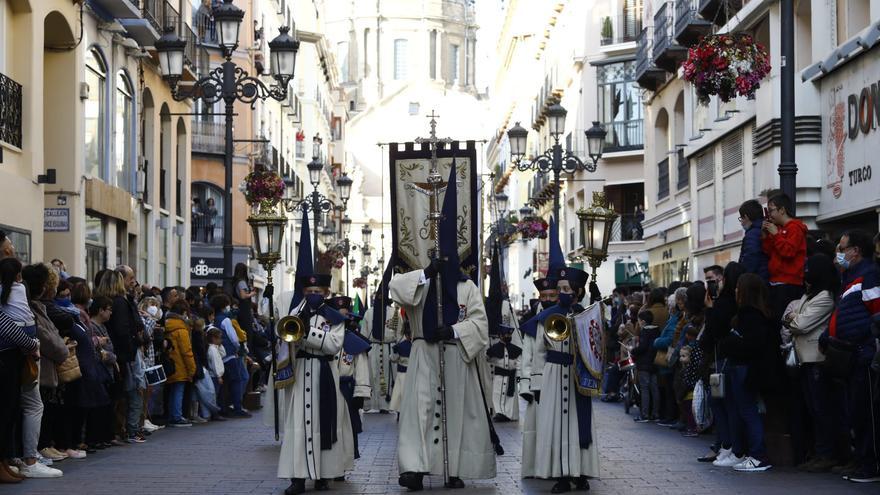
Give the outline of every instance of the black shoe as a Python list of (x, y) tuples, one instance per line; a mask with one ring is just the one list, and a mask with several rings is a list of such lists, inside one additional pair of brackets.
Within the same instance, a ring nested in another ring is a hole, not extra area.
[(330, 489), (329, 485), (329, 481), (325, 479), (319, 479), (315, 481), (315, 483), (314, 487), (316, 491), (326, 491)]
[(583, 491), (589, 491), (590, 487), (588, 479), (586, 476), (580, 476), (575, 482), (575, 486), (576, 490)]
[(449, 481), (445, 483), (445, 487), (449, 489), (460, 489), (465, 487), (464, 482), (460, 478), (456, 477), (449, 477)]
[(284, 491), (285, 495), (291, 495), (300, 494), (305, 492), (305, 480), (300, 478), (293, 478), (289, 487)]
[(220, 422), (225, 421), (228, 419), (219, 414), (217, 414), (213, 415), (210, 419), (211, 421)]
[(563, 493), (571, 491), (571, 485), (568, 479), (559, 479), (553, 486), (550, 493)]
[(343, 482), (345, 481), (345, 477), (344, 475), (336, 478), (334, 478), (334, 481), (339, 482)]
[(410, 472), (404, 472), (399, 477), (399, 485), (407, 488), (411, 491), (418, 491), (423, 490), (423, 481), (422, 483), (423, 474)]

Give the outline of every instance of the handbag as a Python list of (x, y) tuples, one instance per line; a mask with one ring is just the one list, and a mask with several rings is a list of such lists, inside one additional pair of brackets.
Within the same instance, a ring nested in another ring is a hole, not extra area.
[(39, 369), (36, 358), (30, 355), (24, 357), (23, 367), (21, 377), (21, 385), (25, 385), (25, 386), (33, 384), (37, 379), (39, 375)]
[(56, 369), (59, 383), (69, 383), (82, 377), (82, 375), (75, 350), (77, 346), (76, 342), (66, 338), (66, 342), (69, 354), (66, 360), (61, 363), (56, 365)]
[(850, 376), (853, 366), (853, 358), (856, 347), (854, 344), (829, 335), (828, 340), (828, 345), (824, 351), (825, 359), (822, 363), (823, 370), (833, 378), (846, 378)]
[[(716, 368), (718, 371), (709, 375), (709, 382), (711, 397), (718, 399), (724, 398), (726, 393), (725, 378), (724, 368), (726, 367), (727, 359), (725, 359), (721, 367), (719, 368), (716, 361)], [(718, 355), (717, 346), (716, 347), (716, 356)]]
[(660, 367), (664, 367), (664, 368), (669, 366), (668, 361), (668, 349), (666, 350), (658, 350), (655, 355), (654, 361), (654, 365)]

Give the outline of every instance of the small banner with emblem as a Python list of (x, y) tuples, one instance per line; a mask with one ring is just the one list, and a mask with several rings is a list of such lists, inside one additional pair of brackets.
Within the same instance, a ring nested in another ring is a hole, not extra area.
[(591, 397), (600, 395), (603, 374), (604, 352), (604, 324), (602, 306), (601, 302), (597, 302), (573, 317), (576, 338), (577, 350), (575, 361), (578, 393)]

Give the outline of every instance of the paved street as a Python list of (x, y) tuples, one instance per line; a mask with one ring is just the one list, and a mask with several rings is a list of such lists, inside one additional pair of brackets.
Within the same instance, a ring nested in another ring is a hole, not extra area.
[[(243, 494), (280, 494), (287, 485), (286, 481), (275, 478), (278, 445), (273, 443), (271, 431), (255, 418), (174, 430), (165, 429), (154, 434), (146, 444), (120, 447), (92, 455), (83, 461), (67, 460), (58, 464), (65, 472), (64, 478), (51, 480), (28, 480), (17, 486), (2, 485), (0, 494), (55, 495), (62, 493), (98, 495)], [(602, 459), (602, 478), (591, 481), (592, 493), (609, 494), (672, 494), (733, 493), (764, 494), (797, 492), (801, 495), (813, 493), (877, 493), (878, 485), (855, 485), (830, 475), (809, 475), (786, 469), (775, 469), (766, 473), (744, 474), (699, 464), (694, 460), (709, 443), (706, 438), (686, 439), (673, 431), (650, 424), (636, 424), (623, 414), (620, 406), (596, 403)], [(397, 486), (396, 433), (394, 415), (366, 414), (365, 433), (361, 435), (362, 457), (346, 483), (333, 483), (334, 493), (403, 493), (403, 489)], [(520, 440), (516, 424), (499, 424), (499, 434), (507, 454), (499, 459), (497, 479), (469, 483), (468, 494), (549, 493), (551, 482), (519, 479), (518, 460)], [(436, 488), (442, 484), (439, 478), (426, 478), (426, 487)]]

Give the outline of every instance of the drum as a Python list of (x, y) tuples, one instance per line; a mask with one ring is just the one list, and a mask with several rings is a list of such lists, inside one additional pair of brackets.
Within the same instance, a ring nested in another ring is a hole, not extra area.
[(152, 386), (157, 385), (166, 381), (166, 376), (163, 365), (156, 365), (145, 370), (145, 378), (147, 385)]
[(635, 363), (631, 356), (618, 360), (617, 364), (618, 368), (622, 371), (627, 371), (635, 367)]

